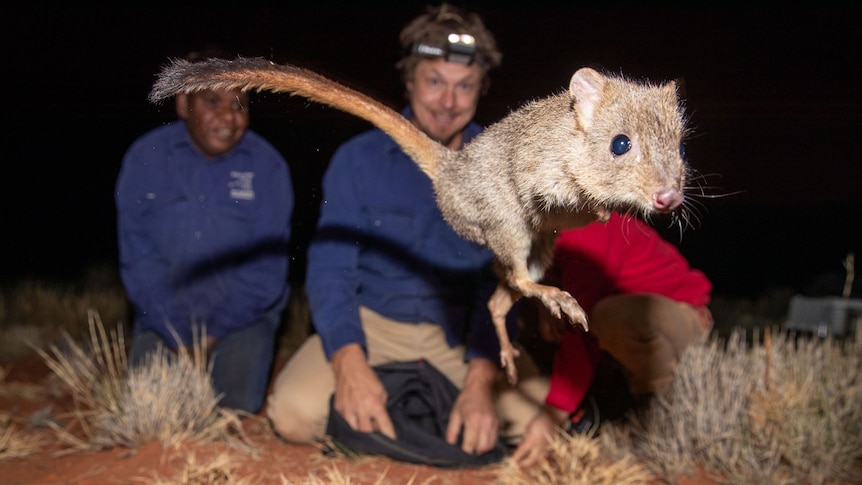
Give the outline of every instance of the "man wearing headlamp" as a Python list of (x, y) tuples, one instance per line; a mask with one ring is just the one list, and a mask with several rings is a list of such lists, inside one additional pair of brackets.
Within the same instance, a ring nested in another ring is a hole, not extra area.
[[(306, 287), (316, 333), (305, 342), (276, 378), (266, 411), (276, 432), (288, 441), (306, 443), (324, 437), (331, 393), (334, 407), (354, 430), (380, 433), (395, 439), (395, 430), (386, 408), (387, 393), (372, 367), (386, 362), (425, 359), (446, 375), (460, 390), (445, 431), (446, 440), (470, 454), (482, 454), (498, 446), (501, 431), (519, 433), (538, 408), (520, 409), (521, 424), (500, 402), (493, 386), (500, 384), (499, 345), (486, 303), (498, 282), (492, 270), (493, 255), (487, 249), (459, 237), (444, 220), (436, 204), (431, 181), (387, 134), (375, 129), (356, 136), (338, 148), (323, 179), (323, 202), (316, 235), (309, 248)], [(405, 85), (408, 105), (401, 113), (426, 134), (449, 148), (458, 149), (482, 130), (473, 120), (480, 97), (489, 87), (488, 71), (499, 65), (502, 57), (494, 38), (478, 16), (444, 4), (417, 17), (399, 35), (405, 55), (396, 65)]]
[(471, 19), (477, 26), (471, 25), (451, 7), (443, 5), (433, 22), (420, 17), (401, 31), (400, 42), (408, 52), (396, 65), (401, 73), (410, 106), (404, 112), (405, 116), (432, 138), (453, 149), (461, 148), (466, 133), (477, 127), (468, 126), (475, 116), (480, 95), (486, 93), (490, 83), (488, 70), (500, 64), (502, 54), (498, 51), (492, 34), (485, 29), (478, 17)]

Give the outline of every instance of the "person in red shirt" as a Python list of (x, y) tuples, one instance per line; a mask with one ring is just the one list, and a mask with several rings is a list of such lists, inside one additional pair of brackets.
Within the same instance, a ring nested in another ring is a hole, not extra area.
[(712, 285), (703, 272), (692, 268), (678, 250), (650, 226), (632, 216), (613, 214), (607, 223), (593, 223), (585, 227), (563, 231), (556, 240), (554, 262), (544, 280), (571, 293), (588, 314), (589, 332), (552, 316), (540, 305), (536, 305), (540, 333), (543, 339), (560, 344), (555, 354), (544, 407), (528, 424), (521, 443), (512, 456), (522, 466), (533, 465), (544, 455), (559, 428), (584, 432), (597, 423), (593, 415), (596, 403), (588, 394), (600, 359), (605, 352), (621, 365), (631, 394), (637, 398), (662, 391), (670, 385), (681, 353), (688, 345), (705, 343), (713, 324), (709, 308)]

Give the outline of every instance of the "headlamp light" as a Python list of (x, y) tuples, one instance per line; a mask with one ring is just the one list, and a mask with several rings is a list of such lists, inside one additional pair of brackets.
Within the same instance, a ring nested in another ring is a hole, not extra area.
[(447, 38), (447, 43), (443, 48), (423, 43), (417, 43), (413, 45), (412, 53), (424, 57), (443, 58), (448, 62), (454, 62), (469, 65), (476, 61), (481, 61), (481, 57), (477, 53), (475, 38), (471, 35), (467, 34), (450, 33)]

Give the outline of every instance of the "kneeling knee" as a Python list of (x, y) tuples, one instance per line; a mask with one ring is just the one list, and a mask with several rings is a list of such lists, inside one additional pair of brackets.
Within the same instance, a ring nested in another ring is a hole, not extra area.
[(321, 418), (319, 410), (312, 412), (289, 404), (274, 402), (271, 397), (267, 406), (266, 413), (275, 433), (281, 438), (291, 443), (311, 444), (321, 439), (325, 431), (326, 412)]

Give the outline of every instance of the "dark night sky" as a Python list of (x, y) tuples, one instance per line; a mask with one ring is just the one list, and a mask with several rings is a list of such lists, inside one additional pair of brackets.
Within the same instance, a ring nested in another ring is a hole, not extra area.
[[(611, 8), (573, 1), (569, 6), (532, 1), (529, 7), (474, 0), (460, 3), (478, 11), (495, 34), (504, 53), (503, 67), (493, 73), (491, 91), (480, 104), (478, 120), (489, 125), (526, 101), (561, 90), (577, 67), (589, 65), (639, 78), (684, 80), (686, 102), (694, 132), (687, 145), (691, 166), (708, 177), (714, 193), (737, 193), (723, 198), (703, 199), (699, 226), (668, 235), (693, 262), (713, 279), (718, 294), (750, 294), (776, 285), (807, 292), (828, 273), (843, 275), (841, 261), (851, 249), (861, 257), (862, 198), (859, 142), (862, 131), (862, 68), (860, 16), (838, 8), (743, 7), (648, 6), (616, 1)], [(162, 63), (208, 43), (217, 43), (244, 55), (262, 56), (311, 68), (400, 108), (403, 90), (393, 65), (399, 56), (397, 33), (426, 3), (413, 1), (358, 6), (319, 1), (289, 8), (243, 4), (244, 10), (222, 7), (17, 9), (8, 13), (3, 31), (5, 112), (5, 189), (0, 197), (5, 217), (0, 279), (74, 277), (94, 263), (116, 261), (113, 186), (124, 150), (142, 132), (173, 118), (172, 106), (150, 106), (145, 97)], [(290, 164), (296, 186), (295, 245), (297, 278), (303, 270), (301, 256), (319, 204), (319, 178), (335, 146), (371, 125), (342, 113), (286, 96), (266, 94), (255, 98), (251, 125), (280, 149)]]

